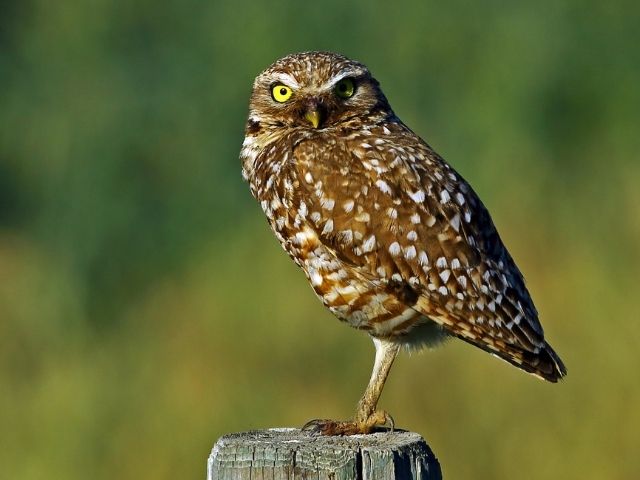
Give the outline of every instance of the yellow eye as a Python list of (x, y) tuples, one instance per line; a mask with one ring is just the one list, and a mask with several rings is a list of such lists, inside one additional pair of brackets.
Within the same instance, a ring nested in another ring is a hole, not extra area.
[(274, 100), (280, 103), (286, 102), (291, 96), (293, 92), (292, 92), (291, 88), (281, 84), (277, 84), (272, 89), (272, 96)]
[(340, 97), (346, 99), (352, 97), (355, 91), (355, 84), (351, 78), (344, 78), (337, 83), (335, 87), (335, 93)]

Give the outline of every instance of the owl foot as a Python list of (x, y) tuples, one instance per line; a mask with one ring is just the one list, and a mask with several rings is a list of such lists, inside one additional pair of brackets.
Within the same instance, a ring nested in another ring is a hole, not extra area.
[(339, 421), (324, 419), (317, 419), (307, 422), (302, 428), (302, 430), (310, 433), (328, 436), (367, 434), (372, 433), (379, 428), (389, 424), (390, 431), (394, 431), (394, 423), (393, 419), (386, 411), (378, 410), (362, 421)]

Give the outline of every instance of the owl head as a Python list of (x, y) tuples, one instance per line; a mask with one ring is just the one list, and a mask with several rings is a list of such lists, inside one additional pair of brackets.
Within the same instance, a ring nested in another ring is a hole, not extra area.
[(385, 117), (393, 114), (385, 97), (376, 81), (365, 66), (338, 54), (327, 52), (307, 52), (289, 55), (278, 60), (259, 75), (254, 82), (250, 105), (249, 122), (247, 126), (248, 133), (258, 125), (264, 127), (282, 127), (308, 129), (312, 130), (325, 129), (347, 124), (351, 121), (366, 121), (371, 124), (372, 117)]

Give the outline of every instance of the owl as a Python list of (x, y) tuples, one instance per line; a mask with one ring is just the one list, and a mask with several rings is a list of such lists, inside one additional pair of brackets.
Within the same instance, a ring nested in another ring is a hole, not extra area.
[(352, 420), (312, 420), (304, 428), (326, 435), (368, 433), (394, 420), (376, 405), (393, 362), (400, 350), (436, 346), (448, 337), (456, 337), (546, 381), (556, 382), (567, 373), (562, 361), (546, 341), (538, 316), (522, 275), (504, 245), (485, 206), (464, 178), (395, 115), (377, 81), (365, 65), (328, 51), (292, 54), (276, 61), (255, 78), (241, 153), (242, 172), (281, 246), (304, 273), (318, 298), (339, 320), (370, 335), (376, 348), (372, 375)]

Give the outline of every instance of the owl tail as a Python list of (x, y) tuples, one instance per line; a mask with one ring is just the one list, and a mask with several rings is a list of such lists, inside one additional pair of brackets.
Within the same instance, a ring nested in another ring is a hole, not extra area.
[(567, 374), (566, 367), (560, 358), (549, 344), (545, 341), (544, 346), (536, 353), (519, 348), (513, 345), (508, 345), (500, 350), (495, 350), (483, 343), (474, 341), (468, 338), (460, 336), (461, 339), (476, 346), (509, 363), (537, 377), (553, 383), (555, 383)]
[[(538, 353), (526, 352), (521, 352), (521, 359), (515, 359), (511, 360), (505, 357), (505, 360), (526, 371), (542, 379), (555, 383), (567, 374), (566, 367), (560, 358), (549, 344), (546, 341), (544, 346)], [(523, 363), (518, 363), (519, 360)]]

